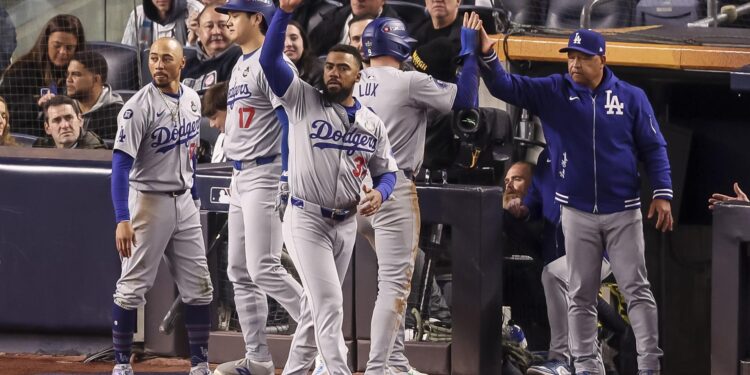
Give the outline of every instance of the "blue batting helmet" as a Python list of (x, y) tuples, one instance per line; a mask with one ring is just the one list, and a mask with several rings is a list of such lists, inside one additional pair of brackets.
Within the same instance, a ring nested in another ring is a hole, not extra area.
[(395, 58), (400, 61), (406, 60), (410, 55), (412, 48), (412, 44), (417, 41), (410, 37), (407, 32), (404, 24), (401, 20), (387, 17), (375, 19), (367, 25), (362, 34), (362, 50), (365, 58), (387, 55)]
[(229, 12), (261, 13), (265, 20), (266, 24), (270, 24), (272, 18), (276, 8), (275, 7), (273, 1), (269, 0), (228, 0), (225, 4), (216, 8), (217, 12), (225, 14)]

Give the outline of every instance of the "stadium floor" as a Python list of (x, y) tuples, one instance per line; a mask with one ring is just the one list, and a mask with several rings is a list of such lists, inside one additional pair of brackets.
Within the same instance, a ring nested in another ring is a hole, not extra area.
[[(83, 363), (84, 356), (61, 356), (0, 353), (0, 374), (5, 375), (69, 375), (74, 374), (97, 375), (110, 375), (113, 365), (107, 362)], [(189, 364), (188, 360), (171, 358), (155, 358), (133, 364), (136, 375), (185, 375)], [(211, 369), (215, 368), (217, 364), (212, 364)], [(281, 370), (277, 370), (276, 374), (281, 374)]]

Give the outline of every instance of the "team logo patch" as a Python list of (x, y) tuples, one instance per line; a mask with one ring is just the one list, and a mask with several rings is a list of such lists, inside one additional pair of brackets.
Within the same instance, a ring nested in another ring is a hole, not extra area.
[(202, 88), (207, 88), (212, 86), (216, 83), (217, 79), (217, 71), (213, 71), (206, 75), (203, 81)]
[(246, 67), (244, 71), (242, 72), (242, 76), (245, 77), (247, 77), (249, 73), (249, 67), (250, 66)]
[(197, 112), (198, 110), (198, 108), (195, 102), (193, 101), (191, 101), (191, 109), (193, 112)]
[(132, 118), (133, 114), (133, 112), (130, 108), (123, 113), (123, 118), (127, 120)]
[(433, 78), (433, 81), (437, 87), (444, 90), (448, 88), (448, 84), (446, 82), (436, 79)]

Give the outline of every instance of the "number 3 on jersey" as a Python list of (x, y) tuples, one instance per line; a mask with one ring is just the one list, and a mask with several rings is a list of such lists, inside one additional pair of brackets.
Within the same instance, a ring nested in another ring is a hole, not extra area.
[(356, 177), (360, 177), (364, 178), (367, 174), (366, 162), (365, 161), (364, 157), (360, 156), (357, 156), (354, 160), (355, 165), (355, 169), (352, 170), (353, 175)]
[(240, 107), (239, 110), (239, 129), (246, 129), (250, 127), (253, 118), (255, 114), (255, 108), (251, 107)]

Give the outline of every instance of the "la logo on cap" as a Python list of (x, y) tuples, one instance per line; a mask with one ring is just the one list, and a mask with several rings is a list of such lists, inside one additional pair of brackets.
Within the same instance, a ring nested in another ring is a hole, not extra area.
[(576, 33), (574, 38), (573, 43), (576, 44), (580, 45), (581, 43), (581, 38), (579, 34), (580, 33)]

